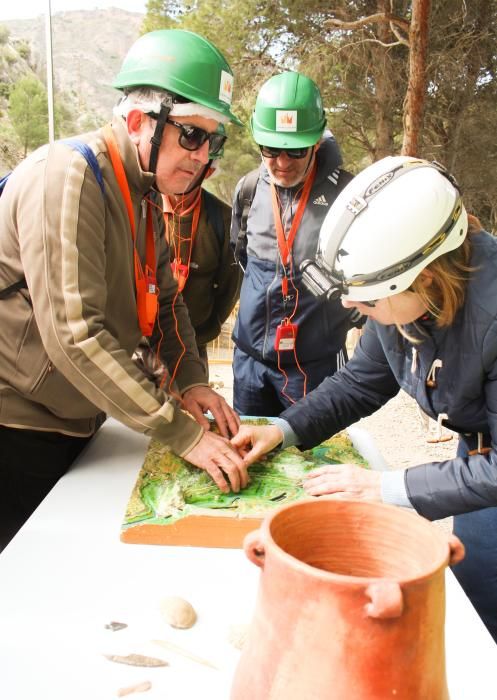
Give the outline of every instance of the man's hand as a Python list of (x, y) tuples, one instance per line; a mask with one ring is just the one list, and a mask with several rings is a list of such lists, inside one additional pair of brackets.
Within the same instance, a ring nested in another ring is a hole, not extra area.
[(200, 441), (183, 457), (196, 466), (208, 472), (221, 491), (227, 494), (230, 490), (226, 476), (233, 492), (238, 492), (248, 484), (249, 480), (247, 468), (239, 454), (235, 451), (228, 440), (210, 432), (205, 432)]
[(237, 414), (227, 403), (224, 398), (208, 387), (204, 386), (197, 386), (186, 391), (182, 398), (182, 408), (189, 412), (202, 427), (207, 431), (210, 427), (208, 419), (204, 415), (209, 409), (212, 414), (222, 436), (226, 438), (236, 434), (240, 424), (240, 420)]
[(349, 499), (373, 501), (381, 501), (381, 472), (368, 470), (353, 464), (338, 464), (320, 467), (308, 473), (303, 484), (305, 490), (310, 496), (333, 495), (338, 499)]
[(240, 426), (237, 434), (232, 438), (231, 443), (240, 453), (244, 455), (244, 464), (248, 466), (281, 443), (283, 439), (283, 434), (280, 428), (275, 425), (267, 425), (263, 426), (246, 424)]

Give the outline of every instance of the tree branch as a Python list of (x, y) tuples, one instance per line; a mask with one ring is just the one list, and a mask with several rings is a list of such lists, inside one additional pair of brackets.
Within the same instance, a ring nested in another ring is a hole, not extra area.
[(354, 21), (346, 21), (336, 18), (332, 18), (324, 22), (324, 27), (334, 27), (342, 29), (356, 29), (369, 24), (388, 22), (401, 28), (408, 32), (410, 26), (408, 21), (398, 16), (383, 12), (374, 14)]

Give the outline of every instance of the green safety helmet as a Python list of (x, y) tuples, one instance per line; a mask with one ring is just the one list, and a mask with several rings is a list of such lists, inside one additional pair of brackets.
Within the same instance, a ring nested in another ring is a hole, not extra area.
[(234, 123), (241, 125), (240, 121), (231, 111), (231, 106), (233, 87), (233, 72), (224, 57), (216, 47), (203, 37), (193, 32), (175, 29), (152, 31), (143, 35), (132, 45), (124, 60), (120, 71), (113, 83), (113, 87), (123, 90), (141, 86), (147, 86), (167, 91), (219, 112)]
[(254, 111), (250, 121), (253, 138), (257, 144), (277, 148), (302, 148), (316, 144), (322, 135), (326, 122), (320, 91), (315, 83), (309, 78), (297, 72), (285, 72), (271, 78), (264, 83), (258, 94)]

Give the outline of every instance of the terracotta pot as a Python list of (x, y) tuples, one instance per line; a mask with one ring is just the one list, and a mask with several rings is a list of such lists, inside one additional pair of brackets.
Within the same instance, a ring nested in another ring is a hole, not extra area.
[(444, 570), (447, 564), (463, 558), (465, 549), (456, 537), (448, 540), (441, 530), (424, 519), (403, 509), (380, 504), (319, 498), (287, 505), (270, 514), (259, 529), (245, 537), (244, 548), (249, 559), (262, 569), (255, 615), (235, 676), (230, 697), (234, 700), (447, 700), (444, 642), (445, 589)]

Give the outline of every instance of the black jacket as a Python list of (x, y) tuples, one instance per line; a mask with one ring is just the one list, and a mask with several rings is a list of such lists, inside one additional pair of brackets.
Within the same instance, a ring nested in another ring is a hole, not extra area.
[[(474, 443), (473, 435), (481, 431), (488, 446), (493, 447), (489, 453), (416, 466), (405, 471), (407, 494), (416, 510), (427, 518), (435, 519), (497, 505), (497, 240), (484, 231), (472, 236), (473, 248), (471, 263), (474, 271), (468, 284), (465, 302), (450, 328), (437, 329), (433, 320), (407, 326), (405, 330), (423, 340), (415, 346), (400, 335), (395, 326), (385, 326), (370, 320), (350, 362), (334, 376), (325, 380), (316, 390), (281, 414), (299, 437), (303, 448), (316, 444), (359, 419), (376, 411), (397, 393), (400, 387), (416, 400), (422, 410), (435, 419), (442, 413), (449, 415), (444, 425), (462, 434), (471, 433), (467, 440)], [(426, 380), (436, 358), (444, 363), (436, 372), (436, 387), (427, 386)], [(413, 350), (418, 351), (413, 363)]]

